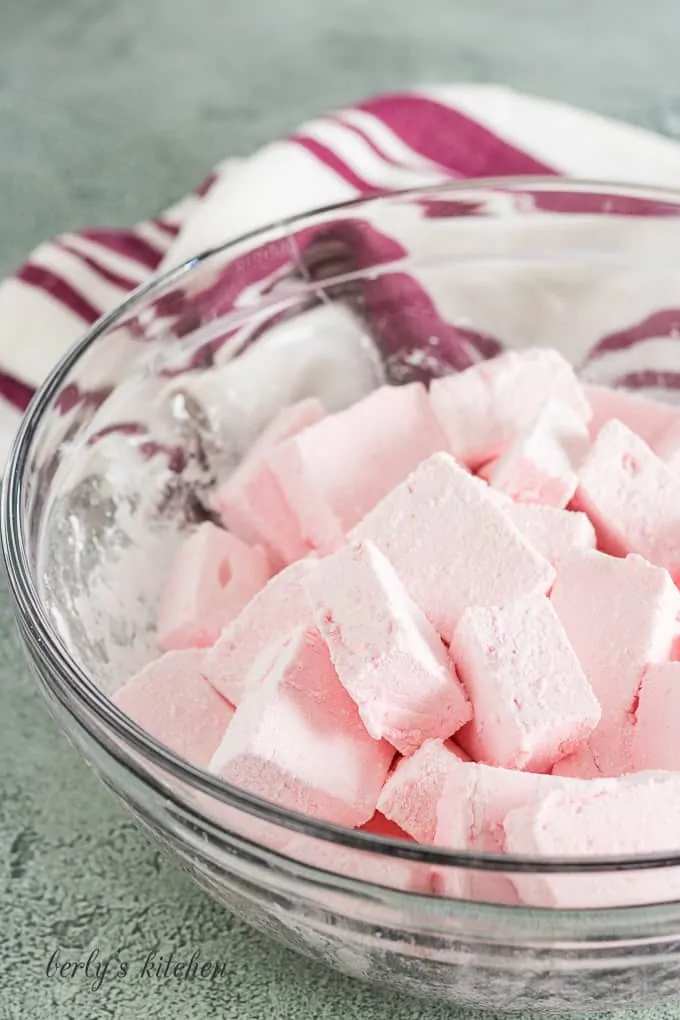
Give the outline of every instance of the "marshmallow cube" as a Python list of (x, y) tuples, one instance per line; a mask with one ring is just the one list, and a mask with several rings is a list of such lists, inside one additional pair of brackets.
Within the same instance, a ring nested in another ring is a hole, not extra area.
[[(677, 630), (676, 619), (680, 610), (680, 594), (664, 569), (653, 566), (635, 554), (621, 560), (596, 551), (577, 552), (560, 567), (551, 595), (551, 602), (602, 708), (601, 723), (588, 741), (596, 767), (603, 775), (614, 776), (631, 769), (630, 744), (634, 700), (647, 663), (663, 661), (669, 657)], [(583, 760), (574, 774), (589, 774)]]
[(312, 617), (303, 583), (316, 565), (314, 560), (309, 559), (294, 563), (272, 578), (233, 621), (223, 631), (212, 649), (207, 653), (203, 663), (203, 674), (216, 689), (233, 704), (238, 705), (251, 681), (256, 682), (259, 658), (269, 656), (272, 649), (297, 627), (311, 625)]
[(411, 754), (428, 738), (448, 738), (472, 717), (470, 705), (457, 677), (447, 651), (437, 633), (409, 596), (389, 562), (371, 542), (356, 542), (321, 561), (305, 583), (316, 625), (327, 643), (333, 663), (345, 688), (356, 704), (368, 732), (376, 739), (384, 738), (403, 754)]
[(164, 650), (211, 646), (217, 639), (224, 626), (233, 620), (269, 579), (271, 571), (266, 553), (261, 547), (251, 547), (227, 532), (206, 521), (178, 548), (159, 605), (157, 639), (159, 647)]
[(360, 829), (380, 837), (395, 839), (401, 839), (409, 842), (413, 842), (412, 837), (395, 822), (385, 816), (377, 810), (371, 819), (359, 828)]
[(342, 825), (357, 827), (371, 819), (395, 751), (387, 743), (371, 739), (358, 715), (357, 709), (337, 677), (325, 644), (315, 628), (297, 628), (281, 646), (277, 655), (264, 664), (263, 675), (245, 693), (231, 724), (210, 763), (210, 770), (233, 784), (287, 808)]
[(680, 415), (677, 420), (661, 435), (655, 444), (654, 449), (657, 454), (673, 472), (680, 473)]
[(263, 544), (268, 550), (272, 561), (278, 566), (303, 557), (309, 550), (300, 537), (297, 522), (267, 462), (267, 456), (281, 443), (324, 417), (323, 405), (314, 398), (308, 398), (281, 410), (255, 442), (242, 462), (218, 489), (213, 499), (213, 505), (227, 528), (246, 542)]
[[(591, 742), (587, 742), (575, 751), (558, 761), (551, 770), (552, 776), (585, 779), (598, 779), (605, 775), (620, 775), (629, 771), (628, 764), (629, 758), (627, 753), (617, 749), (620, 742), (615, 738), (608, 749), (606, 760), (610, 766), (603, 765), (604, 773), (600, 768), (592, 747)], [(600, 747), (603, 742), (599, 733), (594, 742), (595, 746)]]
[(632, 761), (635, 771), (650, 769), (663, 769), (680, 772), (680, 662), (666, 662), (649, 665), (646, 669), (639, 689), (638, 700), (634, 710), (634, 723)]
[(547, 791), (559, 786), (564, 781), (545, 775), (491, 766), (476, 762), (455, 760), (448, 767), (438, 800), (435, 843), (454, 849), (473, 849), (485, 852), (500, 852), (503, 848), (503, 821), (510, 811), (531, 802)]
[(258, 458), (270, 452), (275, 446), (297, 434), (324, 418), (326, 412), (321, 401), (315, 397), (307, 397), (293, 404), (282, 408), (265, 428), (252, 445), (248, 453), (248, 458)]
[[(552, 777), (497, 768), (472, 762), (452, 743), (433, 740), (426, 742), (412, 757), (401, 759), (388, 779), (379, 798), (379, 810), (395, 821), (420, 843), (432, 843), (449, 849), (499, 853), (503, 848), (502, 822), (509, 811), (531, 801), (561, 782)], [(433, 878), (435, 891), (449, 897), (475, 899), (490, 902), (517, 903), (517, 892), (507, 876), (498, 873), (448, 868), (435, 868)]]
[(460, 731), (456, 741), (473, 759), (493, 765), (537, 772), (548, 772), (555, 762), (574, 749), (592, 733), (600, 719), (600, 706), (548, 598), (540, 596), (497, 607), (471, 607), (465, 611), (454, 633), (450, 649), (458, 671), (473, 706), (473, 720)]
[(482, 470), (482, 474), (492, 487), (505, 493), (515, 501), (530, 504), (543, 504), (563, 509), (572, 498), (577, 486), (576, 469), (581, 465), (589, 446), (588, 430), (582, 416), (568, 405), (557, 401), (549, 401), (538, 414), (530, 426), (517, 435), (500, 457)]
[(373, 542), (391, 563), (410, 595), (445, 641), (450, 641), (456, 623), (467, 606), (501, 604), (535, 594), (544, 594), (549, 591), (555, 574), (554, 568), (529, 545), (495, 499), (486, 493), (484, 484), (461, 468), (450, 455), (441, 452), (424, 461), (407, 480), (397, 487), (353, 530), (352, 539)]
[[(503, 849), (502, 822), (509, 811), (534, 799), (544, 790), (559, 782), (551, 777), (488, 766), (472, 762), (456, 761), (448, 768), (436, 809), (437, 819), (435, 843), (447, 849), (500, 854)], [(493, 903), (514, 904), (518, 902), (517, 892), (509, 876), (501, 872), (465, 870), (435, 867), (433, 874), (433, 888), (441, 895)]]
[(672, 471), (643, 441), (620, 422), (612, 420), (603, 427), (579, 473), (579, 483), (574, 503), (575, 507), (586, 512), (595, 526), (600, 549), (615, 555), (637, 552), (652, 563), (667, 568), (675, 581), (680, 580), (680, 476)]
[(551, 506), (532, 505), (510, 502), (504, 509), (506, 514), (536, 551), (557, 569), (575, 551), (595, 548), (596, 542), (595, 530), (586, 514), (568, 510), (561, 510)]
[(613, 419), (619, 420), (655, 450), (664, 435), (680, 418), (678, 409), (659, 401), (646, 399), (635, 393), (605, 386), (585, 384), (584, 390), (591, 409), (592, 415), (588, 424), (591, 441), (595, 440), (604, 425)]
[(460, 373), (433, 380), (430, 386), (430, 397), (434, 411), (447, 438), (449, 450), (457, 460), (474, 470), (500, 455), (512, 440), (532, 423), (548, 400), (555, 399), (571, 407), (585, 423), (590, 418), (591, 412), (583, 390), (568, 362), (557, 351), (546, 349), (527, 349), (522, 351), (511, 351), (473, 366)]
[[(509, 812), (503, 824), (506, 851), (513, 854), (552, 857), (676, 854), (680, 845), (680, 775), (675, 773), (645, 772), (622, 778), (581, 783), (549, 791), (533, 802)], [(537, 907), (582, 908), (613, 907), (680, 899), (680, 868), (658, 870), (609, 872), (605, 875), (563, 873), (515, 874), (513, 880), (525, 904)]]
[(419, 843), (434, 843), (437, 830), (437, 808), (448, 772), (454, 767), (456, 761), (465, 760), (466, 756), (452, 743), (439, 740), (428, 740), (412, 756), (400, 759), (384, 785), (378, 801), (378, 809), (382, 815), (396, 824)]
[(202, 677), (201, 668), (204, 652), (197, 649), (169, 651), (144, 668), (113, 695), (112, 701), (136, 723), (153, 737), (195, 766), (206, 768), (229, 726), (235, 711)]
[(427, 864), (394, 858), (387, 858), (381, 853), (373, 853), (342, 846), (300, 835), (296, 835), (282, 847), (282, 853), (303, 863), (320, 869), (384, 887), (414, 892), (428, 893), (432, 892), (432, 868)]
[(382, 386), (346, 410), (328, 417), (276, 447), (268, 461), (288, 504), (295, 513), (303, 540), (311, 547), (330, 552), (341, 543), (346, 531), (354, 525), (425, 458), (446, 448), (446, 441), (432, 411), (426, 389), (420, 382), (401, 386)]

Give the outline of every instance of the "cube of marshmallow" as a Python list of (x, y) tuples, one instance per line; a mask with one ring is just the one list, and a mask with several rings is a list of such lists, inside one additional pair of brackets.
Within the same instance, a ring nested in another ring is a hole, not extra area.
[(248, 458), (258, 458), (269, 452), (277, 445), (323, 419), (326, 413), (322, 402), (315, 397), (307, 397), (291, 405), (282, 408), (258, 437), (248, 452)]
[[(468, 762), (454, 743), (432, 740), (425, 742), (413, 756), (400, 760), (385, 785), (379, 799), (379, 810), (399, 824), (420, 843), (434, 843), (452, 850), (476, 850), (497, 853), (501, 847), (497, 835), (506, 812), (523, 803), (546, 783), (558, 783), (551, 777), (511, 771)], [(514, 889), (504, 876), (451, 869), (436, 868), (434, 878), (437, 891), (448, 896), (506, 902), (517, 901)]]
[(440, 793), (437, 805), (437, 822), (434, 841), (439, 845), (455, 849), (473, 849), (485, 852), (500, 852), (503, 848), (503, 821), (510, 811), (533, 801), (543, 793), (570, 782), (545, 775), (492, 766), (477, 762), (456, 760), (449, 765)]
[(360, 827), (361, 830), (383, 838), (400, 839), (404, 840), (408, 842), (413, 842), (413, 838), (407, 834), (397, 823), (389, 819), (377, 810), (372, 818)]
[(472, 717), (470, 705), (457, 677), (447, 651), (437, 633), (409, 596), (389, 562), (371, 542), (354, 542), (321, 561), (305, 582), (315, 623), (327, 644), (340, 680), (355, 703), (368, 732), (376, 739), (384, 738), (403, 754), (413, 753), (427, 738), (448, 738)]
[(457, 742), (473, 759), (493, 765), (545, 773), (561, 758), (572, 751), (592, 733), (600, 719), (600, 706), (549, 600), (542, 595), (496, 607), (471, 607), (464, 612), (453, 636), (450, 651), (473, 707), (473, 720), (457, 735)]
[(325, 644), (315, 628), (298, 628), (263, 665), (263, 674), (245, 693), (224, 738), (210, 762), (210, 770), (233, 784), (287, 808), (352, 828), (363, 824), (373, 816), (394, 752), (388, 743), (371, 739), (359, 717), (357, 709), (337, 677)]
[(551, 595), (551, 602), (601, 706), (601, 722), (574, 760), (566, 759), (565, 765), (554, 770), (556, 774), (584, 776), (601, 774), (613, 777), (631, 769), (632, 710), (645, 667), (650, 663), (664, 661), (670, 655), (677, 629), (677, 617), (680, 610), (680, 595), (667, 572), (634, 554), (621, 560), (596, 551), (577, 552), (560, 567)]
[(582, 388), (568, 362), (557, 351), (546, 349), (527, 349), (522, 351), (512, 351), (475, 365), (458, 374), (433, 380), (430, 387), (430, 397), (434, 411), (447, 438), (449, 450), (457, 460), (474, 470), (498, 456), (518, 434), (530, 425), (547, 401), (555, 399), (571, 407), (585, 423), (592, 414)]
[[(594, 781), (548, 790), (535, 800), (508, 813), (503, 824), (505, 847), (510, 854), (553, 857), (676, 854), (680, 845), (680, 773), (645, 772), (616, 779)], [(680, 899), (680, 868), (584, 874), (564, 873), (517, 873), (512, 879), (525, 904), (538, 907), (581, 908), (614, 907)]]
[(551, 506), (534, 505), (509, 502), (504, 511), (536, 551), (556, 568), (575, 551), (595, 548), (596, 542), (595, 530), (586, 514), (568, 510), (561, 510)]
[(269, 579), (271, 572), (267, 555), (261, 547), (250, 547), (234, 536), (206, 521), (179, 548), (172, 563), (159, 605), (157, 641), (162, 650), (212, 646), (224, 626), (232, 621)]
[(620, 422), (612, 420), (603, 427), (579, 473), (579, 483), (574, 505), (588, 514), (596, 529), (599, 548), (616, 555), (637, 552), (653, 563), (667, 568), (676, 582), (680, 579), (680, 476), (672, 471), (641, 439)]
[(402, 386), (382, 386), (346, 410), (328, 417), (276, 447), (269, 457), (268, 462), (289, 505), (295, 514), (303, 540), (312, 548), (328, 551), (340, 545), (346, 531), (360, 520), (386, 494), (423, 460), (433, 453), (445, 449), (446, 441), (432, 411), (426, 390), (420, 382)]
[(497, 505), (521, 533), (526, 540), (543, 558), (556, 567), (575, 550), (595, 548), (596, 542), (595, 530), (585, 513), (538, 504), (517, 503), (504, 493), (491, 487), (480, 475), (473, 476), (481, 491)]
[(391, 563), (410, 595), (445, 641), (450, 640), (457, 621), (467, 606), (504, 603), (534, 594), (544, 594), (551, 588), (555, 569), (530, 546), (497, 502), (485, 492), (485, 486), (459, 466), (450, 455), (441, 452), (424, 461), (408, 479), (392, 491), (352, 532), (353, 539), (373, 542)]
[(481, 474), (492, 487), (505, 493), (518, 503), (541, 504), (564, 508), (571, 499), (576, 489), (577, 481), (576, 471), (581, 464), (589, 447), (588, 429), (582, 415), (566, 404), (556, 401), (549, 401), (527, 428), (519, 433), (500, 456), (482, 469)]
[(427, 864), (395, 858), (387, 858), (383, 853), (373, 853), (314, 839), (308, 836), (298, 834), (292, 837), (281, 850), (284, 854), (311, 866), (381, 886), (406, 891), (430, 893), (432, 884), (432, 870)]
[(112, 701), (136, 723), (154, 738), (194, 765), (203, 768), (207, 767), (232, 720), (234, 709), (202, 678), (201, 669), (204, 652), (198, 649), (188, 649), (168, 652), (142, 669), (113, 695)]
[[(509, 811), (534, 801), (543, 793), (561, 783), (572, 782), (543, 775), (490, 766), (474, 762), (457, 762), (448, 771), (437, 807), (436, 844), (449, 849), (498, 854), (504, 850), (503, 822)], [(434, 890), (441, 895), (496, 903), (517, 904), (518, 895), (510, 875), (501, 872), (468, 870), (464, 872), (435, 867), (433, 878)]]
[(680, 473), (680, 414), (677, 419), (657, 440), (654, 447), (656, 453), (673, 472)]
[(447, 776), (457, 761), (466, 760), (465, 754), (450, 741), (428, 740), (412, 756), (400, 759), (386, 782), (378, 799), (378, 810), (388, 819), (395, 823), (416, 841), (424, 844), (434, 842), (437, 829), (437, 808)]
[(312, 624), (312, 616), (303, 582), (316, 565), (314, 560), (309, 559), (293, 563), (270, 580), (265, 586), (222, 633), (213, 647), (207, 653), (203, 663), (203, 674), (216, 689), (233, 704), (238, 705), (253, 675), (253, 683), (258, 673), (258, 660), (261, 655), (267, 656), (271, 647), (279, 643), (295, 628)]
[(246, 542), (265, 544), (274, 563), (278, 565), (303, 557), (310, 549), (301, 539), (297, 522), (267, 462), (267, 456), (279, 444), (322, 419), (325, 413), (321, 402), (313, 398), (307, 398), (282, 410), (258, 438), (246, 456), (230, 476), (218, 489), (213, 499), (213, 505), (227, 528)]
[(680, 662), (665, 662), (648, 665), (643, 676), (633, 713), (632, 764), (635, 771), (650, 769), (664, 769), (680, 772)]
[(645, 399), (638, 394), (621, 389), (598, 385), (585, 384), (584, 390), (592, 412), (588, 426), (591, 440), (595, 440), (604, 425), (613, 419), (619, 420), (648, 444), (652, 449), (657, 450), (657, 445), (664, 435), (680, 418), (679, 410), (660, 401)]

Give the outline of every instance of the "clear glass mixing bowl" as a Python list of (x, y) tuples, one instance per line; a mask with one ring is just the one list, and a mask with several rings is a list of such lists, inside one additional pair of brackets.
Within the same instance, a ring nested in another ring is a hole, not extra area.
[[(197, 257), (144, 287), (92, 329), (55, 370), (32, 404), (13, 449), (3, 492), (2, 537), (20, 630), (44, 695), (69, 738), (159, 844), (175, 855), (209, 893), (254, 925), (345, 972), (408, 992), (486, 1008), (537, 1011), (602, 1008), (680, 995), (680, 902), (664, 902), (670, 869), (680, 867), (680, 856), (642, 859), (536, 860), (448, 852), (310, 820), (240, 791), (194, 768), (145, 735), (114, 707), (107, 696), (153, 654), (153, 608), (169, 557), (187, 526), (209, 514), (206, 496), (216, 479), (228, 473), (279, 406), (317, 392), (331, 410), (345, 406), (383, 381), (399, 383), (459, 369), (506, 346), (553, 345), (567, 354), (589, 382), (636, 386), (661, 399), (671, 399), (680, 373), (680, 193), (559, 181), (516, 179), (462, 184), (363, 200), (286, 221)], [(575, 883), (579, 910), (535, 909), (508, 896), (513, 880), (536, 879), (552, 871)], [(467, 899), (428, 893), (433, 873), (446, 891), (463, 881)]]

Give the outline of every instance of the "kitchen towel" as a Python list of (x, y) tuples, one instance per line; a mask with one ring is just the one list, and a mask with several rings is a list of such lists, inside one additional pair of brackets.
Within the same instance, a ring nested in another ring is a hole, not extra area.
[[(68, 348), (101, 316), (154, 273), (184, 261), (201, 250), (305, 210), (369, 194), (459, 179), (521, 175), (566, 175), (590, 180), (674, 187), (680, 184), (680, 145), (652, 133), (553, 102), (520, 94), (504, 87), (460, 84), (379, 96), (303, 124), (296, 133), (268, 145), (248, 159), (223, 161), (192, 194), (161, 214), (127, 229), (92, 228), (62, 235), (39, 246), (15, 274), (0, 285), (0, 456), (5, 457), (21, 415), (37, 386)], [(646, 343), (641, 368), (664, 369), (669, 354), (654, 347), (659, 321), (634, 324), (637, 338)], [(675, 310), (664, 308), (663, 331), (669, 332)]]

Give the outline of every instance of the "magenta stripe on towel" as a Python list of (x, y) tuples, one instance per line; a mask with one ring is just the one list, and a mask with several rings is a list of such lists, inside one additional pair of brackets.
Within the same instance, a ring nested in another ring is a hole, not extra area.
[(23, 282), (40, 290), (50, 295), (87, 323), (92, 324), (103, 314), (75, 289), (55, 273), (42, 267), (29, 263), (23, 265), (17, 272), (16, 277)]
[(78, 259), (104, 280), (120, 289), (127, 291), (135, 289), (139, 282), (123, 275), (110, 270), (106, 267), (98, 260), (89, 255), (85, 254), (67, 242), (62, 240), (56, 240), (54, 243), (60, 248), (66, 251), (74, 257)]
[(426, 97), (396, 93), (371, 99), (359, 104), (358, 108), (379, 118), (412, 149), (450, 171), (465, 177), (497, 176), (521, 174), (555, 174), (554, 169), (498, 137), (482, 125), (453, 109)]
[(680, 372), (648, 370), (639, 370), (630, 372), (618, 378), (613, 385), (629, 389), (646, 388), (680, 389)]
[(110, 395), (112, 391), (111, 387), (102, 387), (90, 390), (83, 390), (75, 383), (70, 383), (61, 390), (54, 404), (63, 415), (80, 405), (98, 409)]
[(203, 198), (209, 191), (217, 180), (218, 176), (217, 174), (213, 172), (206, 177), (196, 189), (194, 189), (194, 194), (199, 198)]
[(81, 236), (115, 252), (136, 261), (150, 270), (155, 270), (159, 264), (165, 253), (157, 250), (150, 244), (131, 231), (92, 228), (83, 230), (79, 232)]
[(18, 410), (22, 412), (26, 410), (34, 394), (34, 389), (12, 376), (0, 371), (0, 394), (4, 399)]
[(650, 315), (636, 324), (611, 334), (604, 338), (593, 348), (588, 357), (588, 361), (604, 354), (629, 348), (640, 342), (652, 339), (667, 338), (680, 341), (680, 309), (663, 309)]
[[(502, 350), (502, 344), (494, 338), (466, 327), (459, 327), (442, 316), (429, 293), (414, 276), (396, 267), (391, 271), (377, 274), (362, 281), (363, 309), (389, 367), (391, 377), (400, 380), (428, 377), (448, 369), (462, 370), (483, 357), (493, 356)], [(344, 220), (318, 229), (313, 236), (314, 243), (345, 250), (349, 265), (358, 269), (394, 264), (398, 266), (408, 255), (407, 250), (394, 238), (379, 231), (367, 221), (358, 218)]]
[(307, 136), (295, 134), (290, 136), (288, 140), (294, 142), (304, 148), (320, 162), (326, 165), (349, 184), (364, 194), (376, 193), (382, 190), (370, 184), (357, 175), (345, 162), (340, 159), (336, 153), (326, 146)]
[(412, 170), (413, 168), (399, 162), (384, 152), (376, 142), (362, 129), (353, 123), (343, 119), (339, 114), (330, 114), (324, 119), (349, 131), (359, 138), (384, 162), (394, 167)]
[(171, 238), (174, 239), (179, 234), (180, 227), (170, 223), (160, 217), (158, 217), (152, 220), (152, 223)]

